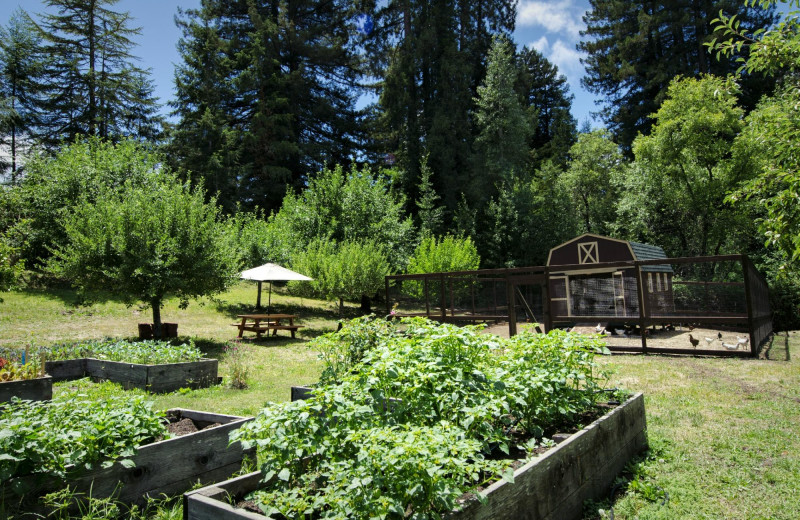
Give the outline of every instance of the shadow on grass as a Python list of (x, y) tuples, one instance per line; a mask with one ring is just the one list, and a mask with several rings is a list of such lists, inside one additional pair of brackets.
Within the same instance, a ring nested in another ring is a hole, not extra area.
[(769, 360), (778, 361), (791, 361), (790, 349), (789, 332), (786, 331), (782, 332), (776, 332), (764, 345), (761, 352), (761, 357)]
[(126, 303), (113, 292), (91, 292), (84, 294), (80, 294), (78, 290), (66, 287), (55, 287), (51, 288), (29, 287), (18, 291), (27, 296), (39, 298), (45, 300), (58, 301), (66, 306), (75, 308), (97, 304), (103, 304), (111, 302), (120, 303)]

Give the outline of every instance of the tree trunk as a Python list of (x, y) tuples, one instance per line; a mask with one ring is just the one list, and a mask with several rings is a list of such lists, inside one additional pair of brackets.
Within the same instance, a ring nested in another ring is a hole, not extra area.
[(342, 317), (344, 309), (343, 298), (339, 298), (339, 316)]
[(153, 313), (153, 335), (155, 339), (162, 339), (162, 325), (160, 311), (160, 300), (152, 300), (151, 305)]

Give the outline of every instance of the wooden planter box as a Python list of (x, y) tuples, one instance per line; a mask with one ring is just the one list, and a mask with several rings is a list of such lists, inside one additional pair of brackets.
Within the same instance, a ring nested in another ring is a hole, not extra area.
[[(634, 396), (585, 428), (569, 437), (557, 446), (517, 469), (514, 474), (515, 484), (499, 481), (485, 490), (488, 502), (484, 505), (474, 500), (447, 516), (450, 520), (506, 519), (545, 520), (581, 519), (583, 502), (589, 499), (598, 499), (607, 495), (615, 477), (632, 457), (647, 446), (644, 401), (642, 393)], [(265, 516), (232, 507), (228, 501), (229, 497), (239, 498), (260, 487), (261, 472), (255, 472), (184, 494), (184, 518), (188, 520), (264, 520)]]
[(144, 504), (147, 496), (158, 497), (162, 494), (172, 495), (184, 492), (199, 483), (208, 484), (229, 478), (232, 474), (240, 470), (244, 456), (255, 457), (255, 449), (244, 451), (239, 443), (229, 444), (229, 433), (253, 418), (248, 418), (181, 409), (168, 410), (168, 416), (193, 419), (200, 429), (217, 422), (222, 425), (142, 446), (131, 459), (136, 466), (127, 468), (118, 462), (107, 468), (97, 468), (66, 481), (37, 480), (33, 477), (25, 477), (23, 482), (17, 482), (14, 487), (24, 490), (24, 500), (33, 502), (31, 508), (36, 510), (37, 497), (47, 492), (68, 486), (76, 492), (97, 498), (112, 496), (123, 502), (133, 504)]
[(53, 380), (48, 374), (47, 376), (26, 380), (4, 382), (0, 382), (0, 403), (10, 401), (12, 397), (17, 397), (21, 399), (35, 401), (48, 400), (52, 399), (52, 384)]
[(138, 388), (155, 393), (169, 392), (182, 388), (204, 388), (218, 383), (218, 359), (204, 359), (199, 361), (167, 364), (149, 365), (101, 360), (93, 358), (71, 360), (45, 362), (45, 371), (57, 381), (70, 380), (88, 376), (96, 380), (108, 380), (121, 384), (125, 389)]
[(313, 388), (306, 386), (292, 386), (290, 389), (290, 401), (294, 402), (300, 400), (305, 400), (309, 398), (313, 395)]

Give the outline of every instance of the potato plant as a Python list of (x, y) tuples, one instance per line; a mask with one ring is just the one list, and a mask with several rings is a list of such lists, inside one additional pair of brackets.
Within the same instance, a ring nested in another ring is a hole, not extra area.
[(524, 334), (509, 340), (479, 334), (479, 327), (457, 327), (415, 318), (390, 323), (357, 319), (345, 325), (339, 335), (331, 334), (316, 340), (324, 363), (323, 379), (310, 400), (269, 405), (252, 421), (233, 434), (232, 439), (257, 448), (264, 485), (250, 496), (270, 518), (390, 518), (439, 519), (456, 506), (458, 497), (496, 478), (513, 479), (511, 461), (502, 454), (524, 453), (555, 427), (574, 420), (577, 414), (590, 409), (602, 394), (603, 373), (599, 373), (592, 357), (602, 350), (602, 343), (590, 338), (558, 332), (546, 335)]
[(146, 444), (166, 435), (164, 413), (155, 411), (141, 396), (110, 395), (98, 400), (78, 390), (63, 392), (52, 401), (32, 402), (14, 399), (0, 410), (0, 487), (15, 487), (15, 478), (34, 475), (66, 478), (99, 464), (105, 467), (120, 459), (123, 464), (132, 463), (129, 459), (140, 445)]

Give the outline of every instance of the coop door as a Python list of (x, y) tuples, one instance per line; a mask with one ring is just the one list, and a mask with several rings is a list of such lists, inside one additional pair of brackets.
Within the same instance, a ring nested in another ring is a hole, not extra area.
[(612, 274), (613, 284), (614, 298), (615, 316), (626, 316), (624, 285), (624, 280), (621, 272), (616, 272)]
[(549, 282), (549, 294), (551, 309), (551, 313), (554, 318), (562, 317), (570, 315), (570, 310), (569, 293), (567, 289), (567, 276), (551, 276)]

